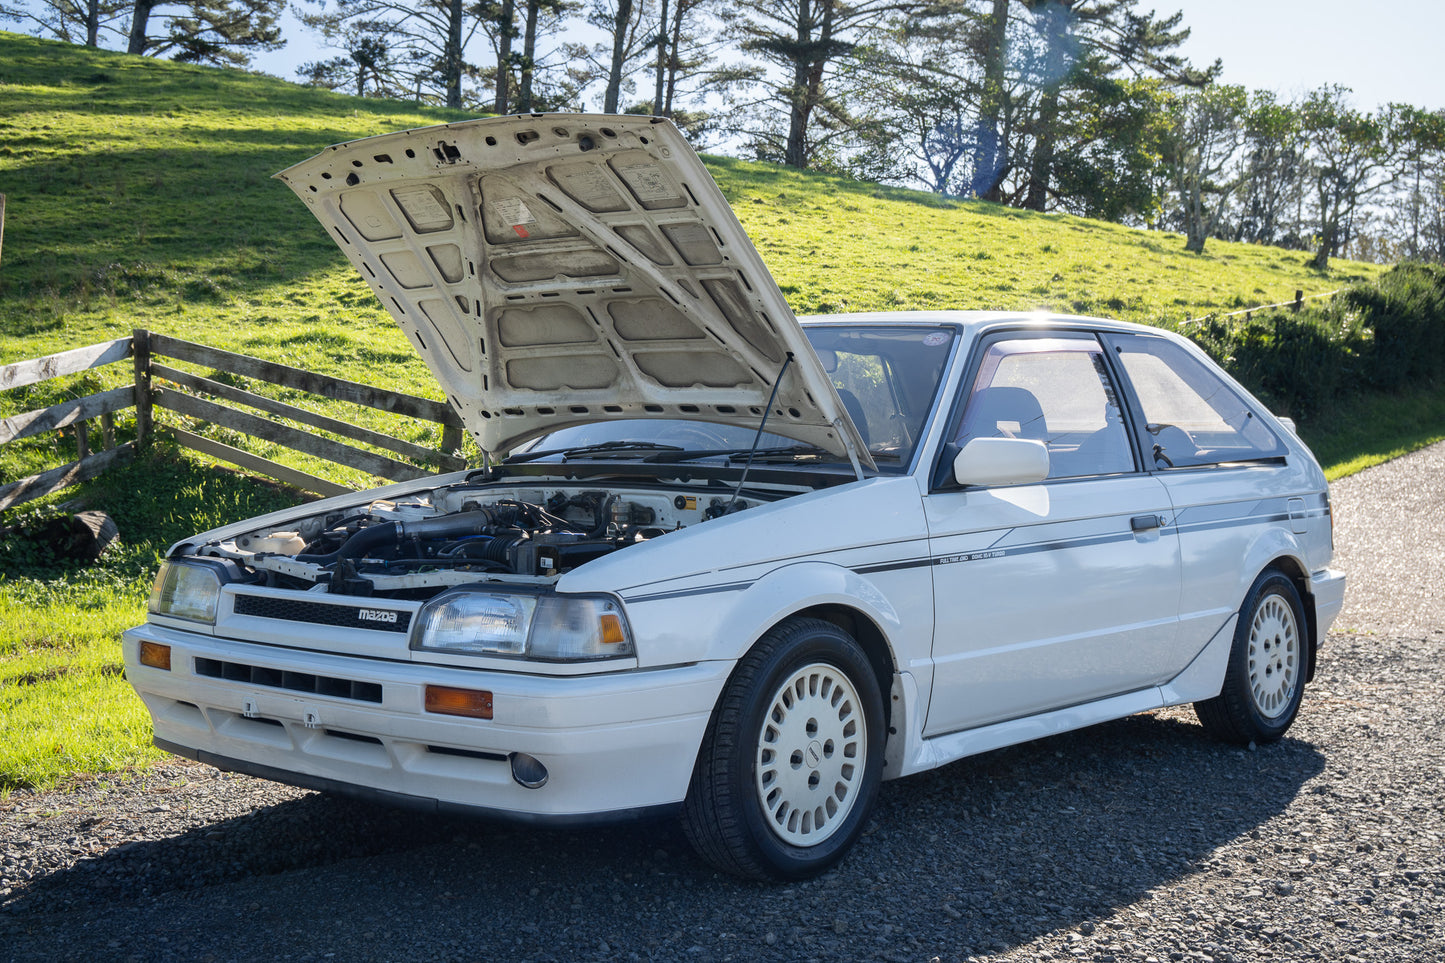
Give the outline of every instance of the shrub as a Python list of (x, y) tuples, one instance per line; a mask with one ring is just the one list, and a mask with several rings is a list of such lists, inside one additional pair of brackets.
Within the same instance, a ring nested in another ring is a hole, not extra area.
[(1407, 385), (1434, 384), (1445, 369), (1445, 267), (1412, 263), (1400, 264), (1374, 282), (1353, 287), (1328, 303), (1294, 313), (1278, 311), (1239, 322), (1212, 316), (1187, 333), (1231, 374), (1277, 412), (1304, 419), (1317, 415), (1336, 400), (1374, 390), (1395, 390)]

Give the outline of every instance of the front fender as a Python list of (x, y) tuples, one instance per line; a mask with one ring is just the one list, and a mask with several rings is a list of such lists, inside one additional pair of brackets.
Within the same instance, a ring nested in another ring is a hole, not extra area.
[(877, 625), (893, 652), (893, 641), (903, 630), (902, 621), (887, 597), (869, 580), (848, 568), (824, 562), (800, 562), (775, 569), (756, 581), (738, 599), (719, 625), (705, 659), (738, 659), (770, 628), (797, 612), (823, 605), (841, 605), (859, 612)]
[(687, 588), (626, 598), (628, 617), (637, 640), (639, 664), (647, 667), (708, 661), (736, 661), (771, 627), (793, 614), (819, 605), (840, 605), (855, 610), (878, 626), (892, 651), (896, 652), (895, 640), (903, 633), (903, 622), (891, 601), (868, 579), (843, 566), (818, 560), (781, 565), (754, 579)]

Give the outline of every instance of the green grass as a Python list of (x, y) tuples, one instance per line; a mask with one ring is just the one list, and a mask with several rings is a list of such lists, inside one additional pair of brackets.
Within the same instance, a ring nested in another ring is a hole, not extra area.
[(1322, 464), (1331, 482), (1445, 439), (1445, 386), (1433, 386), (1386, 395), (1367, 395), (1335, 407), (1302, 428), (1302, 436)]
[(7, 515), (0, 537), (0, 653), (0, 794), (18, 787), (49, 787), (75, 773), (121, 769), (163, 757), (150, 747), (150, 724), (145, 710), (122, 676), (119, 631), (143, 621), (151, 581), (161, 554), (173, 541), (227, 522), (283, 508), (299, 501), (295, 493), (182, 457), (176, 450), (159, 444), (139, 460), (65, 492), (62, 497), (111, 514), (121, 533), (98, 566), (87, 567), (56, 559), (48, 547), (24, 536), (26, 526), (54, 511), (53, 498)]
[[(138, 327), (435, 399), (443, 396), (400, 333), (302, 204), (272, 174), (339, 141), (464, 118), (457, 112), (317, 92), (271, 78), (93, 50), (0, 32), (0, 192), (8, 195), (0, 278), (0, 364), (123, 336)], [(1379, 275), (1379, 267), (1337, 260), (1325, 274), (1311, 270), (1303, 253), (1211, 241), (1206, 256), (1186, 255), (1181, 237), (1059, 215), (1043, 215), (712, 156), (705, 160), (797, 313), (919, 308), (1050, 309), (1163, 324), (1329, 290)], [(101, 565), (87, 570), (57, 562), (15, 532), (0, 533), (0, 791), (54, 785), (72, 774), (143, 765), (154, 759), (146, 714), (119, 673), (118, 631), (141, 620), (156, 558), (174, 539), (292, 503), (296, 496), (196, 461), (162, 445), (136, 464), (3, 517), (13, 528), (69, 499), (112, 512), (123, 534)], [(1439, 437), (1430, 426), (1445, 424), (1445, 399), (1436, 398), (1413, 424), (1396, 401), (1345, 411), (1327, 431), (1303, 429), (1323, 460), (1349, 465)], [(0, 394), (0, 418), (128, 381), (128, 365)], [(74, 440), (54, 434), (0, 448), (0, 483), (74, 458)], [(435, 428), (268, 389), (270, 394), (426, 444), (437, 442)], [(250, 449), (359, 488), (372, 483), (267, 445)]]

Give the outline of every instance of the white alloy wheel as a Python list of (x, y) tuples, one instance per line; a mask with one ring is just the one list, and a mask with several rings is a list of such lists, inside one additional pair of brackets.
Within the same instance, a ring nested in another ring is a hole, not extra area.
[(1311, 646), (1302, 598), (1293, 582), (1280, 569), (1268, 568), (1257, 577), (1241, 605), (1226, 669), (1218, 696), (1195, 703), (1196, 714), (1212, 736), (1239, 746), (1277, 742), (1291, 726), (1301, 706), (1306, 683)]
[(1277, 719), (1292, 706), (1294, 691), (1299, 681), (1301, 648), (1299, 630), (1294, 611), (1284, 597), (1278, 594), (1268, 594), (1259, 604), (1251, 621), (1248, 648), (1248, 677), (1251, 696), (1258, 712), (1267, 719)]
[(773, 695), (756, 742), (755, 789), (769, 829), (787, 844), (812, 847), (832, 836), (844, 823), (861, 794), (868, 744), (867, 722), (852, 681), (836, 666), (815, 662), (794, 672)]

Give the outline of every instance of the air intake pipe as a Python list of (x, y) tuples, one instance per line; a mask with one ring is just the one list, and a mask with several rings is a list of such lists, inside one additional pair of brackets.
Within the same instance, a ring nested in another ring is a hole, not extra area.
[(295, 555), (295, 561), (326, 566), (345, 560), (362, 557), (370, 550), (378, 546), (395, 545), (408, 538), (455, 538), (481, 534), (496, 524), (496, 517), (490, 509), (481, 508), (472, 510), (418, 520), (388, 522), (367, 527), (353, 535), (337, 551), (324, 555)]

